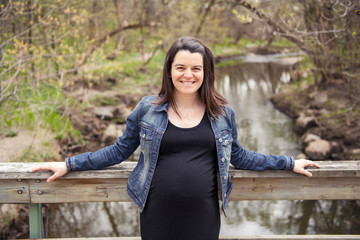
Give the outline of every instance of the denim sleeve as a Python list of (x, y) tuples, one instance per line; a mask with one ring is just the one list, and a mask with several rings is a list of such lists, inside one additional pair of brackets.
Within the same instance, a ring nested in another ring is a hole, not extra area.
[(233, 164), (235, 168), (241, 169), (262, 171), (263, 170), (293, 170), (294, 166), (294, 158), (291, 156), (283, 156), (265, 155), (260, 153), (249, 151), (243, 148), (240, 144), (237, 139), (238, 135), (236, 125), (234, 112), (232, 110), (229, 112), (231, 124), (233, 141), (232, 146), (231, 160), (231, 164)]
[(119, 137), (115, 143), (111, 145), (101, 149), (95, 152), (87, 152), (74, 156), (65, 159), (68, 171), (76, 171), (91, 170), (100, 169), (109, 166), (117, 164), (129, 158), (139, 145), (140, 142), (139, 137), (139, 124), (138, 124), (140, 116), (142, 102), (140, 102), (127, 118), (126, 123), (126, 128), (123, 135)]

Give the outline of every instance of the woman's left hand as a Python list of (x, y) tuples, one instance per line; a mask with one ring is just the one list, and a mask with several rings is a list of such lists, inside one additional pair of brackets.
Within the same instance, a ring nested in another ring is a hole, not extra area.
[(297, 159), (299, 160), (295, 160), (295, 165), (293, 171), (297, 173), (303, 174), (309, 177), (312, 177), (312, 175), (309, 171), (305, 170), (305, 167), (310, 166), (314, 166), (318, 168), (320, 168), (320, 165), (315, 162), (309, 160), (303, 159)]

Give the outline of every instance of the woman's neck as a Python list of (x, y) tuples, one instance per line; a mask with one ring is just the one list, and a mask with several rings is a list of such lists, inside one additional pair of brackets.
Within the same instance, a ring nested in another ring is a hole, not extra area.
[(179, 110), (183, 109), (187, 109), (198, 108), (199, 106), (203, 106), (203, 103), (200, 98), (199, 94), (183, 95), (184, 94), (174, 93), (174, 99), (173, 97), (176, 106)]
[(176, 109), (175, 109), (170, 104), (168, 111), (169, 121), (174, 125), (178, 127), (188, 128), (198, 125), (203, 117), (205, 110), (205, 104), (201, 100), (198, 94), (190, 95), (181, 95), (181, 96), (174, 94), (174, 98)]

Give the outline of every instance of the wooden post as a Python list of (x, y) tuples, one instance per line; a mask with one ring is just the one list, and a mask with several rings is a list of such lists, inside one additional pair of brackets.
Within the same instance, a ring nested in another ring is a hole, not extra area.
[(43, 237), (42, 234), (42, 211), (41, 204), (36, 204), (32, 203), (29, 207), (29, 225), (30, 239), (38, 239)]

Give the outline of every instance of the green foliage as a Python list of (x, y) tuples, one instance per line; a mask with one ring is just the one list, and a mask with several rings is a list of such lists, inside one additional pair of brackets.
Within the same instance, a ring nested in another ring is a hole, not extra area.
[(265, 41), (261, 39), (252, 40), (244, 38), (241, 38), (237, 43), (233, 43), (233, 40), (230, 38), (226, 38), (223, 42), (219, 43), (214, 43), (210, 45), (210, 47), (214, 55), (217, 56), (222, 55), (220, 56), (233, 55), (242, 55), (247, 53), (249, 47), (260, 47), (264, 45)]
[(95, 105), (96, 106), (106, 106), (110, 105), (115, 106), (121, 103), (121, 99), (116, 96), (103, 96), (95, 95), (94, 97), (90, 99), (91, 104)]
[(131, 77), (136, 75), (142, 62), (141, 60), (133, 60), (135, 61), (130, 61), (126, 63), (126, 67), (125, 65), (124, 68), (123, 74), (126, 76), (127, 76)]
[[(291, 87), (300, 91), (302, 91), (310, 86), (314, 85), (315, 83), (315, 75), (313, 70), (314, 66), (313, 62), (310, 59), (308, 55), (304, 55), (298, 66), (298, 70), (293, 71), (293, 75), (291, 81)], [(306, 92), (302, 93), (302, 94), (306, 95)], [(296, 75), (297, 73), (297, 76), (293, 76)]]
[(306, 70), (310, 69), (314, 67), (314, 63), (313, 63), (308, 55), (304, 55), (303, 58), (300, 63), (300, 67), (299, 69), (303, 71)]
[(253, 40), (245, 38), (241, 38), (238, 43), (239, 46), (241, 47), (245, 47), (254, 46), (252, 47), (260, 46), (265, 44), (265, 40), (261, 39), (257, 39)]
[(233, 9), (232, 13), (238, 18), (240, 22), (244, 24), (251, 23), (253, 21), (252, 17), (242, 14), (240, 14), (237, 10)]
[(26, 152), (29, 150), (25, 150), (22, 156), (21, 161), (24, 162), (42, 162), (51, 160), (58, 159), (58, 153), (54, 151), (51, 147), (47, 147), (45, 151), (44, 150), (40, 151), (34, 151)]
[(6, 135), (6, 137), (13, 137), (17, 136), (18, 133), (15, 131), (10, 130)]
[(275, 47), (288, 48), (293, 49), (297, 49), (297, 45), (294, 43), (285, 38), (276, 37), (276, 38), (271, 44), (271, 46)]
[[(143, 66), (145, 59), (141, 56), (139, 52), (133, 52), (129, 53), (121, 52), (112, 60), (107, 59), (104, 51), (99, 50), (94, 53), (89, 62), (82, 67), (79, 73), (85, 81), (90, 81), (94, 83), (98, 83), (107, 79), (116, 79), (122, 85), (128, 85), (128, 81), (124, 81), (127, 77), (132, 79), (132, 83), (139, 86), (150, 82), (153, 84), (157, 85), (161, 76), (162, 67), (164, 59), (164, 54), (162, 51), (158, 51), (147, 65)], [(147, 57), (151, 54), (150, 52), (145, 56)]]
[(20, 90), (17, 98), (12, 98), (0, 107), (0, 129), (2, 129), (0, 133), (9, 135), (15, 129), (24, 127), (30, 129), (42, 128), (51, 130), (51, 131), (55, 132), (58, 139), (62, 139), (66, 137), (71, 137), (80, 138), (80, 132), (72, 127), (72, 125), (67, 116), (63, 114), (63, 108), (67, 106), (67, 101), (59, 86), (42, 83), (38, 88), (26, 82)]
[(242, 64), (239, 60), (240, 59), (232, 59), (230, 60), (222, 61), (216, 64), (216, 67), (220, 68), (223, 67), (227, 67), (238, 66)]
[(3, 217), (2, 220), (2, 224), (7, 225), (10, 223), (9, 219), (5, 217)]

